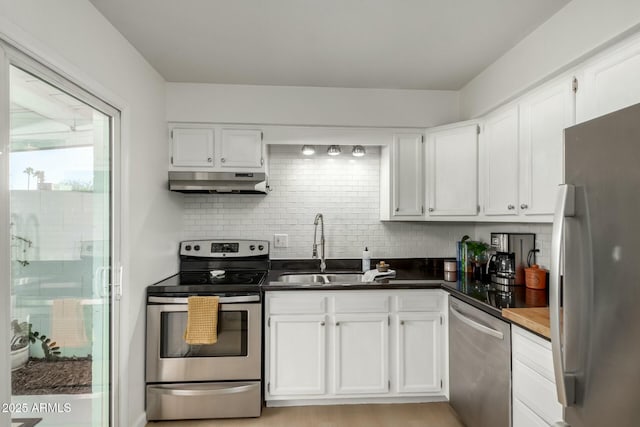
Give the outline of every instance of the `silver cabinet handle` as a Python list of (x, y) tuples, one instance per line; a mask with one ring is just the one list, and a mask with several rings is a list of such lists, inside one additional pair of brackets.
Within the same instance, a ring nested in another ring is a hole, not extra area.
[(430, 207), (428, 210), (429, 212), (433, 212), (434, 210), (435, 209)]
[(212, 162), (212, 158), (210, 157), (209, 156), (207, 160), (210, 164)]
[(528, 205), (526, 204), (521, 204), (520, 207), (522, 209), (527, 209), (528, 207)]
[(511, 204), (510, 204), (507, 206), (508, 210), (514, 210), (515, 208), (515, 206)]
[(226, 162), (226, 159), (225, 158), (221, 158), (221, 162), (224, 163)]
[(454, 308), (452, 305), (450, 308), (452, 314), (461, 321), (471, 327), (479, 331), (492, 336), (501, 340), (505, 339), (504, 338), (504, 334), (499, 331), (479, 323), (465, 316)]
[(335, 324), (336, 326), (340, 326), (340, 322), (336, 322)]
[(396, 207), (395, 210), (395, 212), (399, 212), (399, 207)]
[(573, 185), (560, 185), (556, 203), (556, 208), (553, 223), (551, 243), (551, 257), (549, 303), (550, 315), (550, 329), (552, 353), (558, 400), (564, 407), (572, 405), (575, 401), (575, 378), (565, 373), (564, 361), (561, 338), (560, 311), (561, 289), (560, 291), (561, 269), (562, 243), (564, 238), (565, 218), (575, 215), (575, 189)]
[(325, 322), (323, 320), (320, 324), (321, 326), (325, 326)]
[(405, 324), (405, 321), (401, 321), (400, 324), (403, 325)]

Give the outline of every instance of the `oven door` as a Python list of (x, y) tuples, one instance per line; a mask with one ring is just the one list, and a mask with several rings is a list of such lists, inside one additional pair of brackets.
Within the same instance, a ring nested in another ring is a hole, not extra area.
[(239, 380), (253, 380), (261, 378), (261, 304), (259, 295), (241, 296), (220, 298), (218, 318), (218, 340), (216, 344), (208, 345), (188, 345), (183, 338), (187, 323), (187, 298), (157, 297), (150, 296), (147, 308), (147, 352), (146, 377), (148, 383), (168, 382)]

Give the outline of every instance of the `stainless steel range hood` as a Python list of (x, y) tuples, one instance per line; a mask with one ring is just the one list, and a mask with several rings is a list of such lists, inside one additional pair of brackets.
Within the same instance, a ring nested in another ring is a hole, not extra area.
[(266, 173), (238, 172), (195, 172), (169, 171), (169, 190), (185, 193), (221, 193), (244, 194), (267, 194)]

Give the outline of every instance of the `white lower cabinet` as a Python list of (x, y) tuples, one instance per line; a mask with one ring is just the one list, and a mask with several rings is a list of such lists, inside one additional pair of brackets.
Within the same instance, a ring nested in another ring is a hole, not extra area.
[(434, 313), (400, 313), (396, 315), (396, 322), (398, 343), (397, 350), (397, 377), (398, 392), (405, 393), (438, 392), (442, 389), (441, 359), (443, 346), (442, 341), (442, 315), (434, 311)]
[(325, 381), (326, 375), (325, 361), (326, 343), (326, 320), (324, 315), (274, 315), (269, 318), (269, 340), (272, 344), (269, 370), (271, 374), (268, 392), (273, 395), (323, 395), (326, 391)]
[(389, 314), (371, 314), (335, 315), (335, 342), (334, 346), (335, 376), (335, 394), (356, 394), (385, 393), (389, 391), (389, 376), (388, 372), (389, 362), (388, 349), (389, 327)]
[(389, 291), (363, 290), (359, 291), (281, 291), (267, 292), (265, 299), (265, 399), (270, 406), (279, 406), (340, 401), (426, 401), (447, 400), (446, 340), (446, 292), (439, 290), (407, 290)]
[(514, 325), (512, 331), (512, 369), (513, 427), (551, 426), (562, 419), (562, 407), (557, 398), (550, 342)]

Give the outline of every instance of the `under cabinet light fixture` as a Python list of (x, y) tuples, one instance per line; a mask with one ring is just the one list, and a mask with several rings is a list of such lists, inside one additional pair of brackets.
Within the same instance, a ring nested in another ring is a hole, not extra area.
[(311, 145), (303, 145), (302, 150), (301, 150), (303, 155), (308, 156), (315, 154), (315, 147)]
[(327, 154), (331, 156), (336, 156), (341, 154), (341, 149), (339, 145), (330, 145), (327, 151)]
[(365, 155), (366, 153), (366, 151), (364, 147), (360, 145), (357, 145), (353, 147), (352, 151), (352, 155), (356, 157), (361, 157)]

